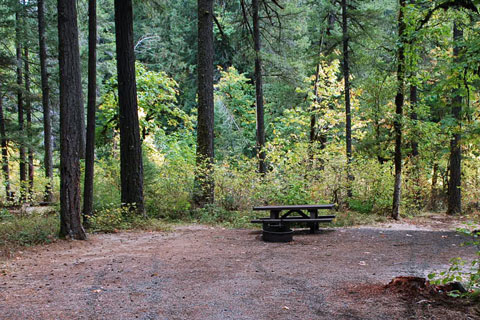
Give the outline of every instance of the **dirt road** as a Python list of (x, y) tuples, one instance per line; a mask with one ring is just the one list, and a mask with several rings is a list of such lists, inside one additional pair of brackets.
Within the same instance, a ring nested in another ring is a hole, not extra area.
[(3, 275), (0, 269), (0, 319), (282, 319), (452, 319), (480, 319), (480, 313), (473, 309), (440, 304), (420, 297), (408, 298), (382, 289), (394, 276), (407, 275), (425, 276), (431, 271), (445, 268), (450, 258), (460, 256), (467, 258), (474, 256), (474, 249), (460, 246), (465, 239), (453, 232), (443, 231), (395, 230), (367, 228), (325, 230), (316, 235), (296, 234), (293, 242), (286, 244), (265, 243), (261, 241), (259, 232), (250, 230), (227, 230), (202, 226), (180, 227), (172, 233), (123, 233), (90, 236), (89, 241), (61, 241), (51, 245), (27, 250), (5, 263)]

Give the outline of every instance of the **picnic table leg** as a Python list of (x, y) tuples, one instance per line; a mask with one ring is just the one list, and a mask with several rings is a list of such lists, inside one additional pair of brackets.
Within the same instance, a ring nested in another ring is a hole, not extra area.
[(270, 218), (273, 219), (279, 219), (279, 217), (280, 211), (278, 210), (271, 210), (270, 213)]
[[(318, 229), (319, 231), (319, 223), (317, 222), (312, 222), (310, 228), (310, 233), (314, 234)], [(318, 218), (318, 210), (314, 209), (310, 209), (312, 210), (309, 210), (310, 216), (310, 218), (314, 219)]]
[[(280, 214), (281, 210), (271, 210), (270, 213), (270, 218), (273, 219), (278, 219), (280, 218)], [(279, 226), (282, 226), (282, 224), (280, 221)]]

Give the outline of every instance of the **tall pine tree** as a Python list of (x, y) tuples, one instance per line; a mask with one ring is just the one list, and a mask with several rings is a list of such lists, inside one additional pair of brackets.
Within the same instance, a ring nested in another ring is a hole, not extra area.
[(81, 138), (83, 134), (80, 130), (79, 122), (82, 121), (81, 113), (83, 113), (80, 59), (78, 37), (76, 0), (58, 0), (58, 21), (60, 88), (60, 176), (61, 180), (60, 191), (60, 216), (61, 220), (60, 229), (60, 236), (76, 239), (86, 239), (86, 235), (81, 222), (80, 160)]
[(135, 61), (133, 37), (133, 9), (131, 0), (115, 0), (115, 16), (118, 88), (120, 140), (121, 178), (121, 200), (123, 204), (134, 206), (138, 213), (144, 213), (143, 178), (143, 171), (142, 152), (139, 131), (137, 92), (135, 74)]
[(196, 169), (194, 202), (196, 207), (202, 207), (209, 203), (213, 203), (214, 199), (213, 163), (214, 159), (214, 97), (213, 93), (214, 55), (213, 18), (213, 0), (198, 0), (198, 61), (197, 65), (198, 79), (198, 112), (197, 135)]

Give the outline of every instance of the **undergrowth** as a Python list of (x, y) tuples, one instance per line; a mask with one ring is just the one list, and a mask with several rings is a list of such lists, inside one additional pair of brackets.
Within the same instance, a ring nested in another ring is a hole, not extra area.
[(468, 297), (480, 300), (480, 229), (478, 224), (471, 223), (462, 228), (457, 229), (458, 232), (470, 238), (471, 240), (464, 243), (463, 245), (476, 247), (477, 253), (477, 257), (470, 262), (458, 257), (451, 259), (449, 269), (436, 273), (432, 273), (428, 275), (429, 278), (432, 283), (442, 285), (454, 282), (461, 282), (466, 292), (454, 291), (450, 292), (450, 295), (456, 297)]
[(159, 219), (154, 217), (144, 216), (140, 216), (135, 213), (135, 209), (133, 207), (125, 206), (117, 206), (112, 203), (101, 210), (97, 211), (94, 216), (89, 219), (89, 224), (90, 226), (89, 231), (94, 232), (107, 232), (105, 233), (117, 232), (123, 230), (134, 230), (157, 231), (167, 231), (171, 230), (171, 223)]
[(20, 215), (18, 216), (11, 213), (5, 209), (0, 210), (0, 256), (8, 256), (14, 251), (20, 247), (50, 243), (56, 240), (59, 232), (59, 225), (57, 213), (47, 213), (47, 214), (35, 212), (27, 215)]

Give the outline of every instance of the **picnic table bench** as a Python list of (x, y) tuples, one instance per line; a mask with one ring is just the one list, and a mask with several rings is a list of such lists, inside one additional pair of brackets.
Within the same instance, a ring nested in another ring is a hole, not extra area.
[(335, 205), (333, 204), (325, 204), (323, 205), (296, 205), (274, 206), (262, 206), (253, 208), (254, 211), (270, 211), (270, 217), (262, 218), (251, 220), (251, 223), (262, 223), (264, 231), (271, 226), (274, 225), (281, 227), (293, 223), (307, 223), (310, 227), (310, 232), (313, 233), (319, 229), (319, 223), (327, 223), (332, 221), (335, 217), (335, 215), (326, 215), (318, 216), (318, 210), (326, 210), (333, 209)]

